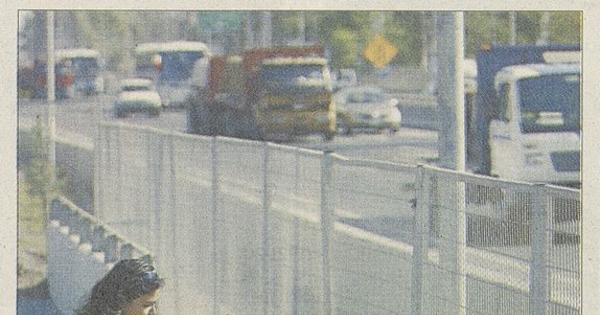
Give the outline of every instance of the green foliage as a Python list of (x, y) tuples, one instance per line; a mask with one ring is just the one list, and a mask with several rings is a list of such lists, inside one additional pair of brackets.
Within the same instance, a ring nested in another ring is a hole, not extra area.
[(277, 11), (272, 15), (273, 19), (272, 24), (276, 26), (276, 30), (273, 34), (272, 38), (274, 43), (285, 43), (292, 39), (299, 38), (299, 29), (300, 17), (299, 12), (293, 11)]
[[(422, 51), (427, 45), (424, 41), (424, 32), (431, 31), (434, 11), (303, 11), (305, 42), (324, 44), (330, 51), (333, 65), (348, 65), (362, 60), (362, 50), (375, 33), (380, 33), (398, 48), (398, 53), (392, 63), (402, 65), (415, 65), (420, 62)], [(117, 69), (119, 65), (126, 64), (130, 47), (123, 47), (124, 38), (130, 38), (133, 43), (174, 39), (180, 39), (184, 32), (188, 39), (206, 40), (206, 30), (199, 28), (182, 30), (181, 14), (175, 14), (171, 11), (156, 11), (91, 10), (87, 11), (58, 11), (57, 15), (73, 15), (75, 32), (79, 44), (98, 49), (105, 56), (109, 69)], [(481, 44), (507, 44), (510, 39), (510, 11), (466, 11), (464, 15), (465, 29), (465, 50), (467, 57), (473, 57)], [(580, 42), (582, 18), (580, 11), (552, 11), (548, 29), (550, 42), (561, 43)], [(272, 15), (273, 37), (273, 44), (288, 44), (301, 36), (300, 11), (274, 11)], [(535, 43), (540, 39), (542, 11), (516, 11), (517, 43)], [(42, 45), (44, 15), (42, 11), (38, 11), (22, 23), (21, 33), (28, 34), (26, 42), (27, 46)], [(245, 31), (245, 21), (240, 21), (238, 32), (232, 31), (230, 35), (238, 38), (238, 42), (242, 42)], [(386, 19), (382, 30), (376, 28), (383, 14)], [(254, 31), (260, 32), (260, 21), (253, 21)], [(260, 17), (260, 11), (252, 11), (255, 17)], [(355, 57), (349, 56), (354, 51)]]
[(422, 13), (414, 11), (398, 11), (392, 13), (388, 19), (387, 19), (384, 37), (387, 39), (398, 48), (398, 54), (392, 62), (392, 64), (399, 64), (415, 66), (420, 62), (421, 56), (421, 52), (423, 45), (421, 33), (422, 29)]
[(581, 42), (582, 15), (580, 11), (561, 12), (552, 12), (549, 28), (550, 26), (550, 41), (558, 43), (577, 43)]
[[(539, 39), (540, 29), (540, 23), (542, 12), (536, 11), (527, 11), (525, 12), (518, 12), (516, 15), (517, 41), (519, 43), (535, 43)], [(500, 25), (500, 29), (508, 29), (508, 20), (506, 17), (503, 21), (505, 25)], [(508, 43), (507, 39), (501, 42), (504, 43)]]
[(19, 232), (17, 241), (19, 248), (29, 252), (45, 256), (46, 249), (45, 238), (45, 217), (44, 206), (39, 199), (32, 196), (28, 193), (30, 186), (27, 179), (23, 181), (19, 181), (18, 190), (18, 230)]
[(330, 41), (332, 47), (336, 47), (332, 50), (331, 61), (331, 68), (352, 68), (356, 66), (357, 56), (359, 52), (359, 48), (357, 44), (357, 35), (351, 30), (344, 28), (338, 28), (332, 33)]
[[(341, 40), (340, 30), (351, 31), (357, 46), (355, 59), (360, 59), (362, 50), (374, 33), (372, 27), (377, 16), (376, 12), (364, 11), (311, 11), (310, 16), (315, 21), (314, 26), (321, 42), (329, 44), (332, 52), (332, 64), (346, 64), (351, 58), (347, 55), (351, 51), (347, 41)], [(385, 21), (383, 36), (398, 48), (398, 53), (391, 64), (408, 65), (414, 66), (420, 63), (422, 49), (427, 46), (423, 42), (423, 33), (429, 27), (433, 27), (432, 11), (427, 17), (422, 11), (384, 11)], [(465, 33), (465, 55), (472, 58), (482, 44), (507, 44), (510, 40), (510, 11), (468, 11), (464, 13)], [(570, 11), (553, 11), (551, 15), (551, 21), (549, 25), (550, 42), (564, 43), (580, 42), (581, 17), (580, 12)], [(517, 11), (516, 17), (517, 43), (536, 43), (540, 37), (541, 27), (540, 23), (543, 11)], [(336, 58), (342, 58), (339, 62)]]
[[(508, 44), (510, 41), (510, 16), (509, 12), (488, 12), (472, 11), (465, 13), (465, 50), (467, 56), (473, 56), (481, 44)], [(581, 17), (580, 12), (572, 11), (552, 11), (550, 21), (548, 26), (549, 36), (549, 42), (556, 43), (575, 43), (580, 41), (581, 23)], [(541, 22), (543, 12), (539, 11), (518, 11), (516, 14), (516, 22), (517, 44), (534, 44), (539, 40), (542, 27)]]
[(497, 43), (496, 37), (498, 37), (497, 31), (498, 25), (497, 18), (497, 14), (493, 12), (481, 12), (471, 11), (465, 13), (464, 17), (465, 31), (465, 54), (472, 57), (475, 55), (479, 47), (483, 44)]
[(21, 138), (19, 144), (19, 153), (25, 155), (24, 159), (19, 158), (19, 166), (24, 173), (28, 183), (27, 193), (32, 197), (37, 198), (44, 204), (54, 194), (59, 190), (60, 185), (50, 160), (49, 157), (50, 140), (44, 130), (44, 128), (40, 121), (38, 121), (29, 136)]

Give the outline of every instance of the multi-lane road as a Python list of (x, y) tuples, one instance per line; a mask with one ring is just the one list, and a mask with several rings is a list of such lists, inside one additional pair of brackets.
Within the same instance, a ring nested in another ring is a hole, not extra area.
[[(332, 150), (337, 153), (349, 157), (388, 161), (408, 164), (425, 163), (432, 163), (437, 157), (437, 132), (423, 129), (407, 128), (402, 128), (395, 134), (374, 134), (364, 133), (351, 136), (338, 136), (332, 141), (327, 142), (318, 137), (301, 137), (285, 144), (319, 150)], [(118, 121), (123, 123), (147, 126), (175, 132), (186, 132), (186, 122), (185, 111), (181, 109), (165, 110), (157, 117), (149, 117), (143, 114), (118, 119), (113, 116), (112, 109), (113, 94), (103, 94), (95, 96), (63, 100), (57, 100), (54, 104), (54, 110), (55, 134), (60, 137), (78, 138), (93, 144), (98, 124), (103, 121)], [(20, 99), (18, 106), (18, 120), (21, 127), (33, 126), (38, 118), (44, 125), (48, 120), (49, 107), (45, 100)]]

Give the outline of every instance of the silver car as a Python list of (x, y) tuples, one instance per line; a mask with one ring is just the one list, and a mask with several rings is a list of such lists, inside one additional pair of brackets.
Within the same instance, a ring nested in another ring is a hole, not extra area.
[(123, 117), (130, 113), (139, 112), (144, 112), (151, 116), (158, 116), (162, 110), (162, 105), (161, 98), (156, 90), (152, 80), (141, 78), (124, 79), (120, 83), (120, 89), (114, 104), (113, 110), (116, 117)]
[(375, 87), (350, 87), (342, 89), (336, 93), (335, 97), (337, 117), (336, 121), (338, 133), (345, 134), (351, 134), (357, 129), (366, 129), (379, 131), (386, 130), (393, 134), (399, 130), (401, 121), (401, 113), (398, 107), (398, 100), (387, 96), (382, 89)]

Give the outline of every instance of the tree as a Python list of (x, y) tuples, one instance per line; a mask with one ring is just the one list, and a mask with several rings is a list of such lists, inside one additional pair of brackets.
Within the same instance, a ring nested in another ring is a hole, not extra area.
[(349, 29), (341, 27), (332, 32), (330, 42), (332, 48), (331, 59), (331, 67), (336, 69), (343, 68), (351, 68), (356, 67), (357, 59), (359, 52), (359, 48), (357, 44), (357, 35)]
[(50, 140), (45, 132), (42, 123), (38, 120), (32, 131), (31, 136), (26, 141), (20, 142), (20, 148), (19, 156), (24, 155), (25, 160), (23, 165), (24, 172), (28, 182), (30, 183), (28, 193), (32, 196), (39, 199), (41, 204), (45, 206), (52, 196), (58, 192), (60, 188), (60, 182), (50, 162), (48, 153), (49, 151)]
[(385, 33), (385, 37), (398, 48), (398, 53), (392, 62), (393, 64), (414, 65), (418, 65), (421, 60), (421, 53), (424, 48), (425, 50), (423, 39), (421, 32), (425, 31), (422, 24), (422, 13), (415, 11), (396, 11), (391, 14), (391, 18), (386, 20), (390, 22), (386, 25)]

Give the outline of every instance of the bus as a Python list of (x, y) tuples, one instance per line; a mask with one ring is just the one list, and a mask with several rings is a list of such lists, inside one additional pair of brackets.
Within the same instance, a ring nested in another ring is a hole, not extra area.
[[(33, 98), (42, 99), (47, 98), (47, 65), (46, 61), (36, 59), (31, 70), (29, 75), (23, 77), (27, 82), (21, 82), (24, 87), (31, 89)], [(73, 77), (71, 69), (68, 63), (62, 62), (56, 60), (55, 65), (55, 95), (56, 99), (67, 99), (72, 98), (74, 94), (73, 81)], [(21, 73), (29, 72), (21, 70)]]
[(74, 92), (86, 95), (92, 95), (104, 92), (104, 80), (101, 73), (102, 62), (99, 51), (91, 49), (81, 48), (77, 48), (73, 49), (63, 49), (55, 51), (55, 58), (58, 63), (67, 65), (70, 68), (73, 82)]
[(182, 41), (173, 41), (175, 42), (157, 43), (144, 43), (136, 45), (134, 52), (135, 60), (135, 72), (137, 77), (149, 78), (154, 80), (161, 98), (164, 107), (182, 107), (194, 89), (193, 74), (203, 61), (208, 61), (210, 54), (208, 46), (202, 42)]

